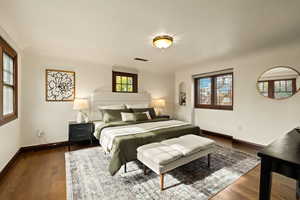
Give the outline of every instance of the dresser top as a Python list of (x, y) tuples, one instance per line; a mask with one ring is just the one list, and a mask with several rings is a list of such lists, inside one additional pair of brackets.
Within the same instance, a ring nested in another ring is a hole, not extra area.
[(93, 123), (94, 122), (90, 121), (86, 123), (86, 122), (79, 123), (75, 121), (69, 121), (69, 125), (84, 125)]
[(262, 150), (258, 152), (258, 156), (263, 157), (265, 156), (274, 158), (289, 162), (298, 165), (300, 165), (300, 131), (296, 129), (294, 129), (282, 137), (276, 140), (272, 143)]

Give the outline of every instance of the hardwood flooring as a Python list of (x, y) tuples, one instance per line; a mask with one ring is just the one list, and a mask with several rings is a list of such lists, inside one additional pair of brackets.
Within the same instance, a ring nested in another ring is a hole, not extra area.
[[(58, 148), (33, 152), (22, 153), (8, 173), (0, 182), (0, 200), (66, 200), (65, 162), (64, 159), (64, 152), (68, 151), (68, 147), (58, 147)], [(243, 176), (234, 183), (213, 197), (212, 200), (254, 200), (258, 199), (259, 178), (260, 172), (260, 166), (258, 166)], [(273, 174), (272, 196), (272, 200), (295, 200), (295, 181), (277, 174)], [(256, 150), (250, 148), (244, 145), (232, 143), (230, 140), (216, 137), (210, 137), (217, 141), (217, 142), (229, 147), (233, 147), (249, 153), (256, 153)], [(84, 147), (75, 147), (79, 149)]]

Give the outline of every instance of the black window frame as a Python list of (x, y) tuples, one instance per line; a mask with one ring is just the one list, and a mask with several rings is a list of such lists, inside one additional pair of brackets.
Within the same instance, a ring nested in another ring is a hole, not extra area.
[[(208, 109), (225, 110), (233, 110), (234, 100), (234, 76), (233, 72), (228, 72), (230, 73), (225, 73), (213, 75), (204, 76), (202, 77), (194, 78), (194, 108)], [(217, 105), (216, 102), (216, 96), (217, 98), (216, 92), (217, 94), (216, 83), (217, 77), (224, 76), (226, 75), (231, 75), (232, 77), (232, 105), (229, 106), (225, 105)], [(199, 85), (198, 83), (200, 79), (204, 79), (205, 78), (211, 78), (211, 104), (199, 104), (198, 101), (198, 97), (200, 97), (200, 94), (198, 93), (199, 89)]]
[[(268, 97), (274, 99), (275, 99), (275, 92), (276, 94), (275, 87), (275, 82), (278, 81), (292, 81), (292, 95), (290, 96), (293, 96), (297, 91), (296, 78), (292, 78), (288, 79), (284, 79), (270, 80), (266, 80), (258, 81), (258, 85), (257, 86), (259, 91), (260, 91), (259, 88), (259, 84), (265, 82), (269, 83), (268, 84), (268, 96), (264, 96), (263, 94), (264, 97)], [(285, 99), (290, 97), (286, 97), (284, 98), (278, 98), (281, 99)]]
[[(112, 71), (112, 90), (113, 92), (122, 93), (137, 93), (138, 91), (138, 75), (133, 73), (122, 72), (116, 71)], [(126, 77), (131, 77), (132, 79), (132, 91), (118, 91), (116, 90), (117, 80), (116, 81), (117, 77), (117, 76)]]

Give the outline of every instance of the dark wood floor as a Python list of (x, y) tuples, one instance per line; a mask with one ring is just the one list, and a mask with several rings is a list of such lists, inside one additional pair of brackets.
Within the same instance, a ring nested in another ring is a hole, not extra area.
[[(64, 158), (64, 154), (67, 150), (67, 147), (60, 147), (54, 149), (23, 153), (18, 159), (7, 175), (0, 181), (0, 199), (3, 200), (55, 200), (62, 200), (66, 199), (65, 163)], [(243, 176), (234, 183), (211, 199), (215, 200), (254, 200), (258, 199), (258, 194), (260, 167), (259, 165), (247, 174)], [(275, 174), (273, 175), (272, 200), (295, 200), (295, 181), (291, 179)], [(217, 142), (227, 146), (232, 147), (251, 153), (256, 153), (256, 151), (244, 145), (236, 144), (230, 140), (213, 137)]]

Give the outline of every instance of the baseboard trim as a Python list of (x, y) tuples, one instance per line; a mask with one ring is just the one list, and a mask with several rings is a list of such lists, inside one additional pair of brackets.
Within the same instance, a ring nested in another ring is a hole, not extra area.
[(212, 136), (223, 137), (221, 138), (233, 140), (233, 137), (228, 135), (223, 134), (210, 131), (204, 130), (202, 130), (202, 134)]
[(258, 144), (242, 140), (234, 138), (235, 137), (223, 134), (210, 131), (204, 130), (202, 130), (202, 134), (212, 136), (223, 137), (221, 138), (232, 140), (233, 143), (237, 144), (241, 144), (257, 150), (260, 150), (264, 148), (266, 146)]
[(10, 169), (16, 162), (21, 153), (32, 151), (36, 151), (48, 149), (65, 146), (67, 146), (69, 142), (68, 141), (65, 141), (61, 142), (52, 143), (37, 145), (22, 147), (18, 150), (5, 166), (0, 172), (0, 181), (1, 181), (3, 177), (7, 174)]
[(10, 168), (16, 163), (17, 159), (21, 153), (20, 148), (9, 161), (5, 166), (0, 172), (0, 181), (1, 181), (3, 177), (7, 174)]
[(260, 150), (266, 147), (265, 145), (258, 144), (242, 140), (238, 139), (233, 139), (233, 142), (237, 144), (241, 144), (245, 146), (247, 146), (254, 149), (259, 150)]
[(42, 150), (55, 148), (57, 147), (68, 146), (69, 142), (67, 141), (61, 141), (63, 142), (49, 143), (45, 144), (35, 145), (30, 146), (22, 147), (20, 149), (21, 152), (36, 151)]

